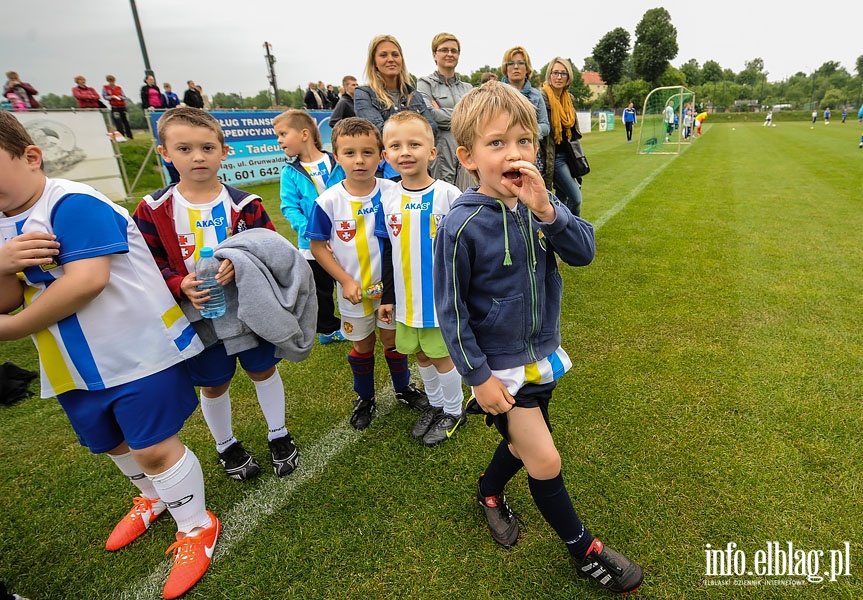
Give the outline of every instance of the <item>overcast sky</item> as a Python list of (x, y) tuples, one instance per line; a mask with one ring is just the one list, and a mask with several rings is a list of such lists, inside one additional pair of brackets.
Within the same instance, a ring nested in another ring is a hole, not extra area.
[[(379, 34), (393, 34), (401, 43), (409, 72), (420, 77), (434, 70), (429, 43), (434, 35), (444, 30), (458, 36), (463, 51), (457, 71), (467, 74), (485, 65), (499, 66), (504, 50), (519, 44), (527, 48), (536, 70), (557, 55), (571, 58), (578, 69), (604, 34), (619, 26), (627, 30), (635, 42), (635, 27), (649, 8), (665, 7), (678, 33), (679, 55), (670, 62), (676, 67), (694, 58), (701, 66), (710, 59), (738, 73), (751, 58), (763, 58), (769, 81), (780, 81), (800, 71), (809, 73), (828, 61), (837, 61), (853, 75), (857, 56), (863, 53), (860, 22), (851, 5), (808, 5), (804, 7), (736, 0), (710, 4), (681, 0), (593, 2), (537, 2), (506, 0), (415, 3), (346, 1), (294, 2), (287, 0), (136, 0), (150, 64), (160, 85), (167, 80), (180, 93), (190, 78), (202, 86), (206, 94), (231, 91), (253, 96), (268, 86), (263, 42), (271, 43), (279, 88), (289, 90), (306, 86), (311, 79), (339, 85), (343, 75), (352, 74), (362, 81), (369, 40)], [(10, 0), (3, 3), (4, 32), (0, 39), (1, 71), (15, 70), (41, 93), (70, 94), (75, 74), (83, 74), (91, 85), (100, 89), (106, 74), (113, 73), (130, 98), (137, 99), (145, 70), (130, 3), (125, 0)]]

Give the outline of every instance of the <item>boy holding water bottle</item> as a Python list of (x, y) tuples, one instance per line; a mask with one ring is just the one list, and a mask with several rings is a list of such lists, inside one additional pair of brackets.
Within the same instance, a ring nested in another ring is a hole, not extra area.
[(376, 177), (377, 166), (381, 159), (383, 147), (380, 131), (368, 120), (356, 117), (339, 120), (333, 130), (332, 145), (336, 160), (345, 172), (345, 179), (321, 193), (316, 199), (305, 231), (314, 258), (338, 283), (339, 307), (342, 335), (354, 345), (347, 358), (353, 375), (354, 390), (357, 394), (350, 422), (357, 431), (366, 429), (375, 415), (376, 401), (374, 373), (376, 336), (378, 330), (397, 400), (421, 412), (428, 407), (428, 396), (411, 384), (408, 357), (396, 349), (396, 325), (376, 318), (382, 292), (382, 262), (391, 261), (391, 256), (384, 254), (385, 247), (375, 235), (376, 214), (381, 210), (381, 193), (398, 188), (398, 183)]
[[(189, 302), (196, 310), (202, 310), (210, 295), (195, 274), (195, 265), (203, 247), (215, 247), (233, 234), (253, 228), (275, 229), (258, 196), (223, 184), (217, 175), (228, 151), (223, 132), (217, 120), (203, 110), (189, 107), (178, 107), (164, 114), (158, 121), (159, 152), (166, 162), (172, 163), (180, 174), (180, 181), (145, 197), (135, 211), (134, 217), (170, 290), (179, 302)], [(272, 343), (258, 338), (258, 346), (235, 354), (228, 354), (223, 343), (215, 343), (187, 362), (195, 384), (201, 388), (202, 413), (214, 438), (220, 462), (229, 478), (248, 481), (260, 472), (260, 465), (235, 437), (233, 432), (229, 389), (238, 360), (254, 384), (258, 400), (268, 426), (268, 442), (273, 470), (280, 477), (290, 474), (298, 465), (298, 451), (286, 426), (284, 387), (276, 365), (280, 360)], [(223, 260), (215, 280), (223, 286), (234, 280), (234, 267), (230, 260)]]

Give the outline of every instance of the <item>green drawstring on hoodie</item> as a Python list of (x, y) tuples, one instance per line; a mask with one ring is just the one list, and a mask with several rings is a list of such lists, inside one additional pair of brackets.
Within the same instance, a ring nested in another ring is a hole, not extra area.
[(506, 215), (508, 210), (505, 204), (499, 199), (495, 199), (502, 209), (503, 225), (504, 234), (505, 256), (503, 263), (503, 266), (511, 266), (512, 262), (509, 249), (509, 245), (507, 223)]

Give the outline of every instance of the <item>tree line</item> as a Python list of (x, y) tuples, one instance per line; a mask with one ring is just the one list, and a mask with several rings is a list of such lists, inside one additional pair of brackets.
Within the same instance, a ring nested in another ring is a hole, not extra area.
[[(634, 43), (628, 31), (619, 27), (605, 34), (582, 61), (580, 70), (576, 67), (570, 89), (578, 109), (613, 110), (621, 108), (631, 102), (640, 107), (651, 89), (661, 86), (685, 86), (694, 92), (699, 106), (719, 112), (734, 111), (736, 101), (746, 101), (746, 111), (750, 105), (766, 108), (780, 105), (795, 110), (856, 107), (863, 101), (863, 54), (857, 58), (853, 75), (835, 61), (827, 61), (812, 73), (799, 72), (782, 81), (770, 82), (761, 57), (746, 61), (743, 70), (737, 73), (711, 59), (701, 65), (693, 58), (675, 68), (671, 63), (678, 55), (677, 31), (666, 8), (654, 8), (646, 11), (635, 30)], [(253, 97), (232, 92), (217, 92), (211, 98), (212, 106), (230, 110), (302, 108), (305, 90), (299, 87), (291, 91), (279, 89), (280, 107), (273, 106), (274, 97), (272, 89), (261, 90)], [(596, 71), (607, 85), (606, 94), (591, 100), (591, 91), (581, 78), (581, 71)], [(70, 95), (47, 94), (39, 98), (44, 108), (76, 108), (78, 102)], [(475, 86), (479, 85), (483, 72), (495, 72), (499, 79), (503, 76), (499, 68), (486, 65), (460, 78)], [(132, 104), (127, 109), (132, 128), (141, 129), (148, 127), (140, 105)], [(547, 65), (532, 73), (531, 84), (537, 86), (543, 84)], [(569, 59), (574, 67), (580, 62)]]

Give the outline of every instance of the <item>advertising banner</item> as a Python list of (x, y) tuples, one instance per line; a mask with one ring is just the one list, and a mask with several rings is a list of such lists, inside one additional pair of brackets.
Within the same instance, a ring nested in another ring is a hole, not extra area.
[[(228, 147), (228, 156), (222, 163), (219, 176), (222, 182), (234, 186), (278, 180), (287, 157), (279, 145), (271, 122), (281, 112), (264, 110), (232, 111), (210, 111), (211, 115), (220, 123), (225, 136), (225, 142)], [(316, 121), (320, 130), (324, 147), (330, 150), (331, 130), (329, 125), (330, 111), (308, 111)], [(151, 111), (149, 115), (150, 123), (156, 143), (159, 144), (157, 122), (166, 111)], [(170, 176), (163, 162), (163, 171), (167, 181)]]
[(27, 130), (34, 142), (42, 150), (44, 171), (48, 177), (68, 179), (91, 185), (113, 201), (120, 202), (126, 198), (126, 191), (114, 147), (110, 139), (105, 117), (101, 110), (42, 110), (12, 113)]

